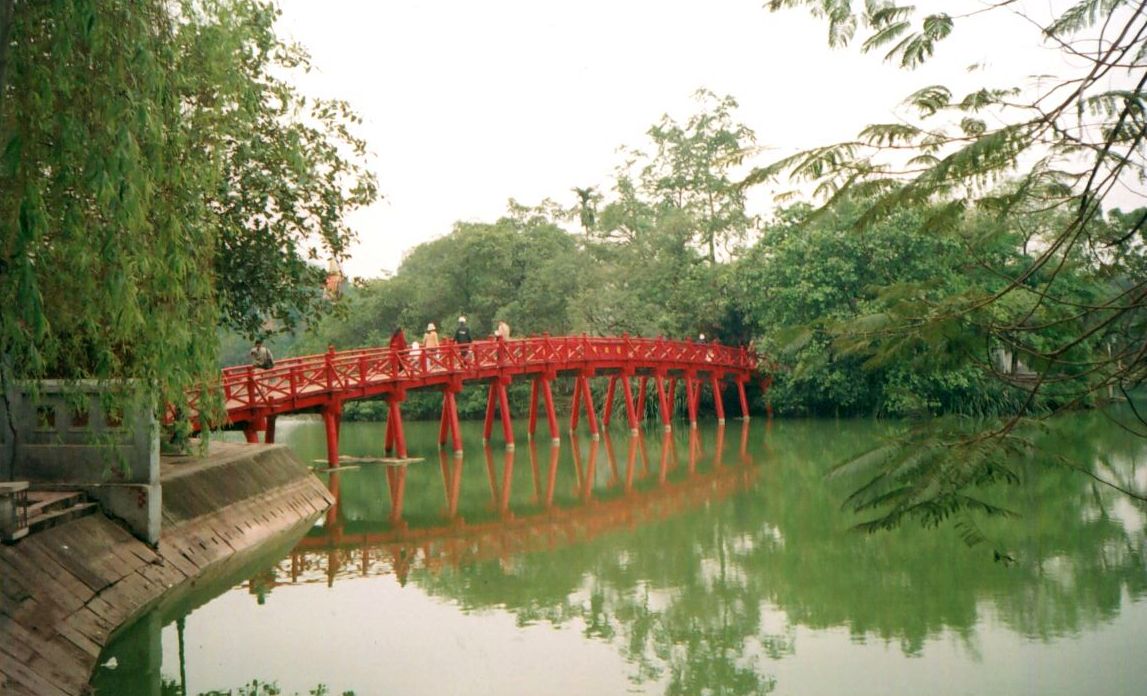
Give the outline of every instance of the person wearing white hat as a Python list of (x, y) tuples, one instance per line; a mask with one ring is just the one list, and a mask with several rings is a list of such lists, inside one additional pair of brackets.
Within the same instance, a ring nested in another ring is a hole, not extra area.
[(424, 348), (429, 349), (439, 347), (439, 337), (434, 323), (429, 323), (426, 328), (426, 332), (423, 337), (422, 343)]
[(423, 372), (427, 372), (428, 366), (431, 370), (437, 362), (435, 359), (440, 342), (435, 324), (432, 322), (427, 324), (426, 331), (422, 338), (422, 350), (420, 354), (420, 362)]

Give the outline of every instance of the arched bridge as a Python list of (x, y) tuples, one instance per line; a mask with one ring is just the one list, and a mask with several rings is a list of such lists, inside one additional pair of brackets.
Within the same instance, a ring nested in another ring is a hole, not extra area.
[[(628, 337), (546, 337), (477, 341), (466, 344), (450, 343), (431, 349), (395, 351), (383, 348), (348, 350), (281, 360), (265, 371), (251, 366), (226, 368), (222, 376), (222, 393), (229, 423), (243, 428), (249, 441), (258, 442), (258, 432), (264, 432), (264, 441), (273, 442), (276, 415), (318, 410), (324, 417), (330, 466), (338, 466), (338, 431), (344, 401), (383, 397), (388, 403), (385, 452), (407, 458), (400, 406), (409, 390), (430, 389), (444, 393), (439, 444), (451, 443), (455, 452), (461, 451), (456, 395), (466, 383), (489, 383), (484, 438), (489, 441), (497, 413), (501, 421), (505, 443), (512, 448), (514, 439), (506, 388), (515, 378), (532, 379), (528, 432), (532, 439), (536, 430), (539, 398), (543, 404), (551, 438), (558, 440), (559, 434), (551, 383), (559, 377), (575, 379), (570, 416), (570, 429), (575, 432), (583, 412), (591, 434), (598, 435), (598, 418), (588, 382), (594, 376), (610, 377), (601, 422), (608, 426), (617, 389), (620, 385), (629, 429), (637, 430), (639, 413), (644, 413), (648, 383), (652, 379), (662, 422), (669, 429), (678, 382), (684, 385), (689, 421), (695, 424), (700, 393), (706, 384), (712, 391), (719, 421), (725, 421), (722, 386), (728, 381), (736, 386), (743, 418), (749, 416), (744, 384), (758, 375), (759, 358), (752, 349), (717, 344)], [(638, 380), (635, 396), (631, 380)]]

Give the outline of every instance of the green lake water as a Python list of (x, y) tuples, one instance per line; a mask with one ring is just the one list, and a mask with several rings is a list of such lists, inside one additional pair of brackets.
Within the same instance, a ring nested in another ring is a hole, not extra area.
[[(234, 693), (253, 680), (276, 683), (284, 694), (306, 694), (322, 683), (330, 694), (778, 694), (1087, 694), (1141, 696), (1147, 690), (1147, 514), (1143, 506), (1084, 475), (1034, 457), (1023, 473), (1026, 484), (992, 492), (1020, 517), (981, 522), (987, 542), (968, 548), (952, 526), (866, 535), (849, 530), (860, 518), (840, 508), (848, 490), (824, 477), (834, 463), (873, 444), (892, 427), (870, 421), (755, 421), (664, 433), (651, 421), (641, 437), (614, 429), (604, 439), (531, 443), (519, 432), (517, 450), (481, 445), (479, 423), (464, 423), (465, 456), (437, 452), (438, 423), (406, 423), (410, 455), (425, 459), (401, 468), (366, 461), (335, 475), (322, 474), (340, 503), (303, 537), (266, 550), (226, 578), (207, 583), (173, 606), (162, 607), (126, 631), (105, 652), (93, 683), (101, 695)], [(1091, 414), (1069, 417), (1042, 445), (1088, 464), (1095, 475), (1147, 491), (1147, 442)], [(277, 438), (309, 463), (325, 457), (324, 430), (319, 420), (296, 418), (278, 422)], [(342, 425), (342, 455), (381, 457), (385, 428), (379, 422)], [(1015, 562), (997, 561), (996, 550)]]

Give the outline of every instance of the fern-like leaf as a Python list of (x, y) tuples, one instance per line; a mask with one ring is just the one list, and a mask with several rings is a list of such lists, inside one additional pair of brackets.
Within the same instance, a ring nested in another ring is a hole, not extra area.
[(948, 107), (951, 101), (952, 93), (948, 88), (942, 85), (932, 85), (919, 90), (908, 97), (904, 102), (914, 107), (925, 117), (931, 116), (943, 109)]

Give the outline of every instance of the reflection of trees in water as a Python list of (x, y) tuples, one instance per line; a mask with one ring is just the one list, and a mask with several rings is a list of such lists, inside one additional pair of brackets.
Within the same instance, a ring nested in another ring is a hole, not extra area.
[(1019, 563), (1012, 569), (1016, 584), (1024, 590), (998, 596), (997, 603), (1001, 618), (1014, 630), (1026, 636), (1046, 640), (1065, 634), (1074, 634), (1117, 617), (1125, 597), (1138, 598), (1147, 595), (1147, 506), (1097, 481), (1064, 466), (1061, 462), (1090, 462), (1093, 475), (1132, 490), (1144, 490), (1142, 474), (1147, 464), (1147, 444), (1140, 438), (1116, 427), (1099, 412), (1054, 421), (1033, 441), (1037, 452), (1023, 469), (1024, 485), (1001, 492), (1012, 495), (1025, 516), (1017, 526), (994, 524), (998, 534), (1011, 536)]
[[(994, 548), (1008, 549), (1015, 564), (993, 563), (989, 545), (967, 548), (954, 530), (908, 528), (868, 537), (848, 530), (858, 520), (838, 507), (845, 492), (826, 487), (824, 473), (835, 463), (869, 445), (877, 434), (870, 423), (776, 423), (766, 436), (757, 425), (749, 452), (756, 455), (754, 488), (707, 499), (701, 505), (678, 505), (674, 515), (651, 516), (637, 524), (615, 524), (602, 534), (572, 533), (561, 543), (505, 545), (504, 552), (486, 557), (475, 547), (460, 562), (434, 566), (428, 545), (407, 545), (409, 578), (428, 593), (450, 598), (469, 611), (499, 606), (515, 614), (520, 624), (580, 625), (585, 636), (615, 644), (634, 667), (635, 683), (665, 682), (668, 693), (766, 693), (775, 686), (767, 661), (795, 653), (794, 627), (847, 627), (854, 641), (896, 643), (906, 655), (922, 655), (928, 641), (947, 634), (958, 637), (974, 660), (978, 651), (977, 625), (987, 612), (1021, 635), (1046, 640), (1092, 628), (1117, 616), (1125, 595), (1136, 599), (1147, 593), (1143, 510), (1116, 492), (1034, 454), (1023, 470), (1025, 485), (991, 489), (986, 495), (1023, 515), (1019, 519), (982, 522)], [(1130, 482), (1145, 458), (1144, 446), (1093, 417), (1062, 419), (1039, 443), (1046, 451), (1068, 454), (1072, 460), (1095, 462), (1096, 472)], [(519, 459), (514, 489), (526, 492), (511, 508), (516, 515), (499, 520), (492, 495), (475, 487), (464, 493), (461, 516), (510, 528), (541, 508), (527, 467)], [(672, 484), (730, 467), (712, 463), (713, 434), (682, 448), (668, 440), (678, 456), (664, 458), (651, 441), (647, 468), (655, 474), (660, 460), (678, 462), (667, 482)], [(592, 501), (579, 501), (580, 482), (566, 462), (556, 490), (565, 492), (559, 506), (581, 504), (606, 514), (619, 495), (599, 479)], [(433, 494), (410, 489), (405, 503), (415, 519), (441, 518), (444, 507), (441, 482)], [(515, 533), (537, 539), (538, 529), (520, 525)], [(361, 550), (343, 549), (349, 566)], [(605, 464), (624, 472), (621, 460)], [(377, 559), (389, 551), (380, 547), (372, 552)], [(696, 451), (700, 461), (685, 462)]]

